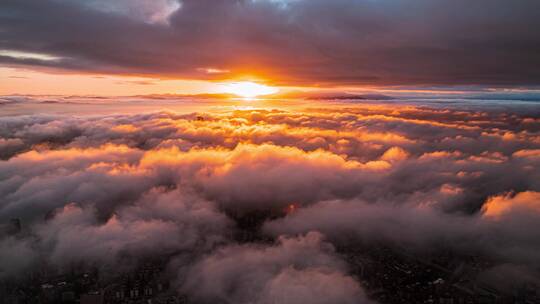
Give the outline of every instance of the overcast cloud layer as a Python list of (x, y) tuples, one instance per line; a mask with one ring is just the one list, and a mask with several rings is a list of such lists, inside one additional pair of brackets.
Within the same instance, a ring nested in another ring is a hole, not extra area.
[(126, 74), (205, 79), (222, 79), (241, 74), (259, 75), (283, 84), (344, 84), (413, 85), (423, 84), (512, 85), (540, 85), (540, 38), (538, 34), (540, 2), (533, 0), (512, 1), (500, 0), (419, 0), (415, 1), (397, 0), (218, 0), (159, 0), (115, 1), (93, 0), (3, 0), (0, 4), (0, 50), (47, 54), (50, 58), (24, 58), (0, 53), (0, 64), (56, 68), (64, 71)]

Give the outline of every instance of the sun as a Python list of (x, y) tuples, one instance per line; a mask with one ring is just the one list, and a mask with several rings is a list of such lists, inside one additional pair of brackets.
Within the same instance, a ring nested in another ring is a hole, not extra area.
[(278, 92), (278, 89), (273, 87), (268, 86), (252, 82), (245, 81), (243, 82), (236, 82), (225, 85), (225, 92), (237, 95), (244, 98), (254, 98), (258, 96), (267, 95), (272, 94)]

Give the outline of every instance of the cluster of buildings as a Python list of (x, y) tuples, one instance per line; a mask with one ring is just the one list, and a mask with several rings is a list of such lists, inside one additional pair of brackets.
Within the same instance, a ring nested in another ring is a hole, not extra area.
[(83, 267), (74, 267), (63, 274), (53, 274), (54, 270), (45, 268), (29, 273), (27, 277), (21, 279), (0, 281), (0, 304), (141, 304), (180, 304), (187, 303), (187, 297), (179, 296), (169, 283), (169, 279), (164, 276), (163, 263), (159, 261), (149, 261), (143, 263), (131, 271), (119, 274), (110, 273), (103, 269)]
[(449, 252), (440, 252), (422, 255), (416, 254), (408, 254), (408, 250), (403, 248), (390, 248), (386, 246), (372, 246), (364, 248), (343, 246), (345, 247), (338, 247), (353, 269), (353, 274), (357, 276), (363, 284), (369, 295), (380, 303), (391, 304), (407, 304), (414, 303), (437, 304), (529, 304), (540, 303), (540, 286), (525, 283), (516, 288), (496, 288), (480, 279), (479, 273), (493, 266), (490, 262), (477, 257), (469, 256), (470, 257), (458, 256)]

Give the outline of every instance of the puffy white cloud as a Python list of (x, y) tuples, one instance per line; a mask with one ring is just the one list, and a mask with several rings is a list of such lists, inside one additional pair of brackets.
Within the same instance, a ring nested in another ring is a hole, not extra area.
[[(20, 218), (25, 232), (16, 237), (0, 235), (1, 276), (14, 276), (42, 261), (61, 267), (70, 262), (96, 263), (116, 266), (127, 265), (141, 257), (160, 255), (172, 257), (169, 268), (178, 273), (179, 290), (203, 301), (226, 301), (238, 303), (268, 303), (272, 302), (349, 303), (367, 301), (356, 278), (348, 274), (348, 267), (333, 250), (332, 243), (403, 245), (412, 250), (425, 251), (442, 246), (454, 251), (485, 256), (502, 265), (536, 267), (540, 262), (538, 195), (540, 191), (538, 153), (540, 142), (535, 125), (517, 123), (529, 119), (530, 114), (507, 114), (496, 111), (440, 110), (435, 108), (378, 104), (350, 106), (333, 110), (321, 109), (279, 111), (255, 110), (186, 114), (164, 112), (127, 115), (62, 116), (34, 115), (0, 118), (0, 221), (7, 222), (13, 218)], [(276, 244), (237, 244), (246, 229), (258, 238), (275, 237)], [(20, 256), (7, 251), (16, 247)]]
[(319, 303), (369, 303), (364, 294), (362, 289), (354, 279), (346, 274), (345, 264), (335, 254), (332, 245), (324, 242), (320, 233), (311, 232), (303, 236), (292, 238), (279, 237), (278, 243), (272, 246), (256, 245), (234, 245), (222, 248), (211, 255), (204, 258), (191, 268), (185, 275), (185, 280), (181, 286), (181, 290), (204, 302), (210, 302), (221, 301), (233, 303), (296, 303), (300, 302)]

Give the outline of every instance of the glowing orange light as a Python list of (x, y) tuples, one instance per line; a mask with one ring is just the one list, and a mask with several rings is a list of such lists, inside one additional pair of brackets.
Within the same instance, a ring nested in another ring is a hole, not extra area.
[(225, 85), (225, 92), (237, 95), (246, 98), (252, 98), (263, 95), (267, 95), (272, 94), (278, 92), (278, 89), (264, 85), (252, 82), (237, 82), (233, 83)]
[(292, 204), (288, 205), (285, 211), (286, 214), (290, 214), (296, 212), (298, 207), (296, 204)]

